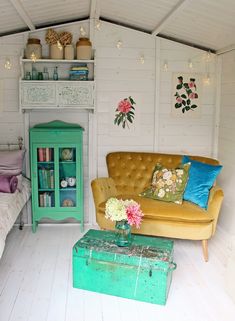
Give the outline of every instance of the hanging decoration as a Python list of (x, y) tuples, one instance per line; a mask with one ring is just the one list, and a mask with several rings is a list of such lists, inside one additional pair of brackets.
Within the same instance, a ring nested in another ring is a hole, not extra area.
[(9, 58), (6, 58), (5, 63), (4, 65), (5, 69), (10, 70), (12, 68), (12, 64)]
[(135, 109), (133, 105), (137, 104), (134, 101), (131, 96), (127, 97), (129, 98), (125, 98), (118, 103), (118, 106), (116, 110), (115, 111), (116, 113), (114, 121), (114, 124), (119, 126), (120, 125), (125, 129), (126, 125), (129, 129), (128, 121), (130, 123), (133, 123), (134, 118), (135, 114), (134, 113)]

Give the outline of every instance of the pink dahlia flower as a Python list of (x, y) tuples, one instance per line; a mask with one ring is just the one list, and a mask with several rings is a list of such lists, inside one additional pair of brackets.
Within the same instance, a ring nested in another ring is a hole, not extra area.
[(118, 111), (123, 113), (127, 113), (131, 110), (131, 106), (132, 107), (130, 102), (126, 99), (125, 99), (121, 101), (120, 101), (118, 105)]
[(190, 93), (189, 96), (190, 99), (194, 99), (195, 97), (195, 93)]
[(189, 88), (194, 88), (195, 87), (195, 83), (192, 81), (188, 83)]
[(182, 103), (182, 98), (181, 97), (177, 97), (176, 100), (178, 103)]
[(140, 206), (137, 202), (137, 204), (131, 204), (126, 207), (127, 218), (128, 222), (131, 226), (134, 225), (138, 228), (140, 228), (140, 224), (142, 220), (142, 216), (144, 215), (140, 208)]

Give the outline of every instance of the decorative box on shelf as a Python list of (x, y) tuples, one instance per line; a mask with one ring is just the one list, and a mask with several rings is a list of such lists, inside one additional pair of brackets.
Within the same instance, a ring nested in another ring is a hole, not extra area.
[(21, 111), (27, 110), (42, 109), (74, 108), (79, 109), (87, 109), (94, 110), (95, 106), (95, 101), (94, 97), (95, 89), (95, 67), (95, 60), (66, 60), (38, 59), (34, 60), (21, 58), (21, 74), (19, 87), (20, 93), (20, 107)]

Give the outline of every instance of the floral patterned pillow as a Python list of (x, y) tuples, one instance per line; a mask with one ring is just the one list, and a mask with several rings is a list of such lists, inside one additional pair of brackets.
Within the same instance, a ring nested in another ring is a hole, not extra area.
[(179, 166), (179, 168), (169, 169), (159, 163), (155, 167), (153, 174), (151, 186), (146, 190), (139, 195), (150, 198), (169, 202), (173, 202), (178, 204), (182, 204), (183, 195), (187, 184), (188, 178), (188, 174), (190, 166), (190, 162)]

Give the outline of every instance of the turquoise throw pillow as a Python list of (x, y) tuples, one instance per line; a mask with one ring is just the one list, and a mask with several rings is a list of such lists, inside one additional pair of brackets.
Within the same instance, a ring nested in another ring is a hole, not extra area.
[(183, 198), (183, 199), (194, 203), (207, 210), (207, 206), (209, 197), (209, 192), (222, 168), (222, 165), (212, 165), (193, 160), (188, 156), (184, 156), (182, 160), (183, 164), (190, 162), (191, 164), (189, 171), (189, 177), (188, 181)]

